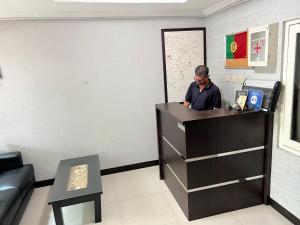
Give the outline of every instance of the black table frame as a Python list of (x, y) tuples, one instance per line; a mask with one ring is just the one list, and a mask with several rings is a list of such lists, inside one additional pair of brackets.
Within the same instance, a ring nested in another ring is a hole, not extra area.
[[(94, 202), (95, 219), (95, 223), (98, 223), (102, 221), (101, 204), (102, 185), (99, 161), (99, 157), (96, 155), (92, 155), (94, 156), (89, 156), (78, 158), (63, 160), (61, 161), (59, 166), (55, 177), (58, 183), (55, 182), (50, 195), (49, 199), (48, 204), (52, 206), (55, 219), (56, 225), (64, 225), (63, 215), (62, 211), (62, 207), (88, 202)], [(82, 164), (83, 163), (87, 163), (89, 168), (88, 174), (88, 178), (89, 182), (88, 187), (84, 189), (75, 190), (71, 191), (65, 191), (66, 189), (67, 182), (64, 182), (69, 171), (70, 166)], [(99, 173), (99, 175), (96, 174)]]
[(101, 197), (100, 193), (98, 194), (94, 194), (85, 196), (81, 196), (76, 198), (65, 200), (60, 201), (56, 203), (52, 203), (52, 206), (55, 219), (56, 225), (64, 225), (64, 222), (62, 212), (62, 207), (78, 204), (86, 202), (94, 201), (95, 215), (95, 223), (98, 223), (102, 221), (101, 208)]

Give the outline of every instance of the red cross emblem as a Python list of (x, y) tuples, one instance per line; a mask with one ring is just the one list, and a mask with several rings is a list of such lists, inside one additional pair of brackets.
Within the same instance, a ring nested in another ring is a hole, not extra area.
[(257, 43), (255, 48), (254, 48), (257, 54), (260, 52), (261, 48), (259, 45), (259, 43)]

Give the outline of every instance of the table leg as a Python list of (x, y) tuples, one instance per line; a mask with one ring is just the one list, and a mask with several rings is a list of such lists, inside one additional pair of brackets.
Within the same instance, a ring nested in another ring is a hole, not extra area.
[(96, 195), (94, 202), (95, 212), (95, 222), (97, 223), (102, 221), (101, 205), (101, 195)]
[(55, 219), (56, 225), (64, 225), (63, 217), (62, 212), (62, 211), (61, 207), (56, 205), (52, 205), (54, 215)]
[(159, 158), (159, 176), (160, 180), (164, 180), (165, 177), (163, 167), (163, 163), (164, 163), (162, 158), (160, 156)]

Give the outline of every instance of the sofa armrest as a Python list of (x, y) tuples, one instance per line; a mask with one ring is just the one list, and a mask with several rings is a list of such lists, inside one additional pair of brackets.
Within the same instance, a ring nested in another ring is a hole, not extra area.
[(0, 153), (0, 172), (11, 170), (19, 168), (23, 166), (23, 162), (22, 157), (20, 152), (8, 152), (6, 153)]

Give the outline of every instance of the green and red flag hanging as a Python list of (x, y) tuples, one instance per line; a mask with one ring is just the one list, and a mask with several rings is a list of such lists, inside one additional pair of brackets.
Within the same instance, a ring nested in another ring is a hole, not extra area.
[(239, 68), (248, 67), (248, 58), (247, 60), (248, 54), (247, 43), (248, 37), (248, 33), (246, 30), (245, 32), (235, 33), (237, 34), (226, 35), (226, 60), (225, 67), (228, 68)]

